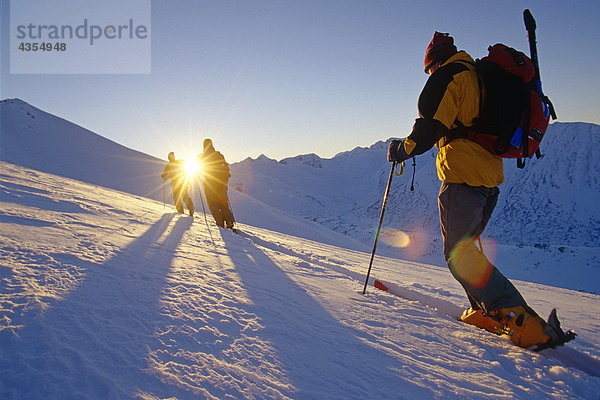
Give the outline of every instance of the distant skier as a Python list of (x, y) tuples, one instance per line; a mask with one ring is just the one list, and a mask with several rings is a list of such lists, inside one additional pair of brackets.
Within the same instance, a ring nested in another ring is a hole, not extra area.
[(388, 160), (399, 162), (428, 151), (435, 145), (439, 148), (436, 164), (439, 178), (442, 182), (438, 200), (442, 235), (444, 240), (443, 253), (452, 274), (463, 286), (471, 305), (463, 314), (461, 319), (465, 322), (496, 333), (509, 333), (512, 342), (523, 348), (550, 343), (562, 343), (564, 336), (554, 310), (547, 323), (529, 306), (516, 288), (486, 257), (476, 245), (489, 220), (496, 205), (499, 193), (498, 187), (504, 180), (502, 158), (491, 153), (473, 141), (466, 138), (460, 138), (450, 141), (448, 135), (451, 129), (471, 126), (478, 115), (482, 97), (473, 59), (464, 51), (458, 51), (451, 36), (436, 32), (426, 51), (424, 61), (425, 72), (430, 76), (419, 98), (418, 107), (420, 117), (416, 120), (411, 133), (405, 140), (394, 140), (389, 144)]
[(183, 214), (184, 210), (182, 200), (188, 208), (190, 217), (194, 215), (194, 205), (189, 195), (189, 185), (190, 183), (184, 167), (184, 160), (176, 159), (174, 152), (169, 152), (168, 157), (169, 161), (165, 167), (164, 171), (161, 176), (162, 180), (170, 179), (172, 188), (174, 204), (178, 212)]
[(223, 155), (214, 149), (213, 144), (211, 139), (205, 139), (203, 143), (203, 152), (197, 157), (197, 161), (200, 165), (204, 175), (204, 181), (203, 185), (206, 196), (209, 209), (217, 225), (221, 227), (225, 227), (234, 230), (234, 217), (230, 208), (227, 190), (228, 190), (228, 180), (230, 176), (229, 167)]

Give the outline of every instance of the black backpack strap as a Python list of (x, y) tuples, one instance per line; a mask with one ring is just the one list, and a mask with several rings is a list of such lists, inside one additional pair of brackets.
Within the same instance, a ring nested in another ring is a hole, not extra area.
[(445, 137), (441, 138), (439, 142), (441, 147), (447, 144), (453, 140), (462, 138), (463, 139), (468, 139), (472, 141), (477, 141), (478, 132), (475, 126), (467, 127), (462, 122), (457, 119), (453, 123), (458, 126), (448, 131), (448, 133)]
[(521, 169), (525, 167), (525, 160), (530, 157), (529, 150), (529, 135), (531, 128), (529, 124), (531, 113), (531, 99), (530, 101), (531, 92), (529, 91), (527, 96), (527, 100), (525, 109), (524, 114), (524, 120), (528, 122), (522, 134), (522, 143), (521, 143), (523, 151), (523, 158), (517, 158), (517, 167)]
[(439, 139), (438, 143), (438, 147), (441, 148), (449, 143), (453, 140), (461, 138), (469, 138), (469, 128), (467, 127), (458, 120), (454, 120), (454, 124), (458, 126), (449, 130), (447, 134)]
[(538, 146), (538, 149), (536, 151), (535, 156), (536, 154), (536, 159), (540, 159), (544, 157), (544, 156), (541, 152)]

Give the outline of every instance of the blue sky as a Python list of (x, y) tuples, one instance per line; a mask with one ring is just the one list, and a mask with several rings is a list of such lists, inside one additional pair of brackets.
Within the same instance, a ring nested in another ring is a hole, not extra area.
[(380, 140), (407, 136), (417, 115), (416, 101), (427, 78), (423, 71), (423, 53), (435, 30), (451, 33), (459, 49), (467, 50), (474, 58), (484, 56), (489, 45), (501, 42), (528, 52), (527, 39), (522, 17), (523, 10), (529, 7), (537, 21), (537, 35), (543, 88), (554, 104), (560, 121), (600, 122), (598, 66), (600, 62), (599, 37), (600, 1), (413, 1), (222, 1), (168, 0), (151, 2), (151, 74), (11, 74), (9, 70), (9, 2), (2, 0), (0, 98), (20, 98), (39, 108), (67, 119), (128, 147), (165, 159), (169, 150), (187, 158), (200, 152), (203, 138), (210, 137), (231, 163), (263, 154), (276, 159), (312, 152), (327, 158), (359, 146), (368, 146)]

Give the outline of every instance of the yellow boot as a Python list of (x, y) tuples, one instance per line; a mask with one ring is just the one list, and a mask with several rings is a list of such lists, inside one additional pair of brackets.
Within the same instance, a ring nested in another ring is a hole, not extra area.
[(470, 324), (493, 333), (498, 334), (502, 334), (503, 330), (502, 324), (497, 321), (481, 310), (475, 310), (471, 308), (467, 308), (463, 313), (461, 317), (461, 321), (465, 323)]
[(518, 307), (499, 309), (497, 312), (497, 316), (504, 327), (511, 341), (518, 346), (524, 348), (528, 348), (535, 345), (541, 345), (546, 343), (551, 339), (545, 332), (546, 322), (531, 310), (523, 306), (516, 306)]

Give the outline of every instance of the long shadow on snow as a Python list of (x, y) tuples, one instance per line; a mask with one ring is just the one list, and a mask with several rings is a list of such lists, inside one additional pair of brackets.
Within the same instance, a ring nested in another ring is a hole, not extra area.
[(297, 392), (287, 394), (296, 399), (354, 398), (359, 399), (406, 398), (429, 397), (431, 393), (405, 380), (398, 371), (403, 368), (399, 361), (361, 341), (358, 337), (364, 334), (340, 323), (300, 286), (292, 280), (263, 252), (249, 240), (243, 242), (244, 246), (240, 248), (239, 237), (228, 232), (220, 232), (240, 278), (252, 301), (256, 313), (265, 327), (261, 336), (271, 342), (276, 349), (281, 362)]
[(74, 213), (90, 213), (74, 202), (69, 201), (52, 199), (48, 191), (38, 189), (10, 182), (2, 182), (2, 187), (0, 187), (0, 201), (16, 203), (22, 206), (32, 207), (55, 212)]
[[(139, 390), (160, 387), (155, 379), (142, 371), (146, 366), (147, 347), (159, 318), (158, 303), (177, 246), (193, 221), (188, 218), (179, 218), (162, 242), (156, 242), (168, 229), (174, 214), (166, 214), (147, 231), (118, 254), (101, 265), (83, 261), (73, 255), (65, 254), (62, 260), (86, 268), (86, 277), (83, 283), (66, 298), (53, 304), (47, 312), (29, 317), (16, 336), (0, 331), (0, 372), (3, 376), (0, 385), (0, 395), (19, 394), (26, 398), (35, 398), (42, 395), (46, 398), (130, 398)], [(160, 396), (183, 395), (173, 388), (169, 393), (154, 393)]]

